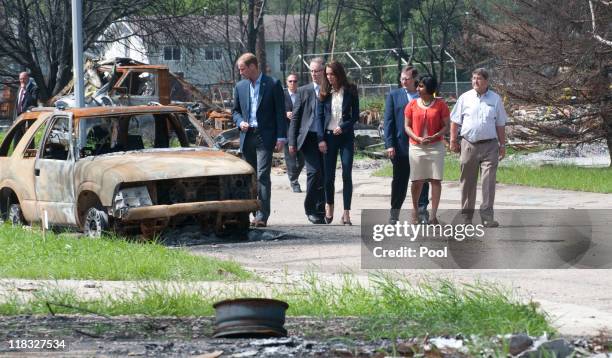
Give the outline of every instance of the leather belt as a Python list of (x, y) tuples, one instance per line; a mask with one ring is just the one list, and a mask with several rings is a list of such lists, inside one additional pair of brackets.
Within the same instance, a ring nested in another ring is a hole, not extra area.
[(490, 138), (492, 139), (478, 140), (480, 141), (471, 142), (466, 139), (466, 141), (467, 141), (471, 144), (481, 144), (486, 143), (497, 140), (497, 138)]

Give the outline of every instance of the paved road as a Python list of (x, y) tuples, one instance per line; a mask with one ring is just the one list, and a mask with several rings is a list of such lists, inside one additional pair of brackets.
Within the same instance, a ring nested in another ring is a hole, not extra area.
[[(249, 242), (194, 246), (190, 249), (195, 253), (210, 254), (222, 258), (231, 258), (265, 275), (273, 283), (285, 275), (298, 276), (306, 270), (315, 270), (328, 279), (333, 280), (342, 272), (352, 272), (364, 280), (373, 270), (361, 269), (361, 233), (362, 209), (389, 209), (390, 178), (371, 177), (371, 170), (354, 170), (353, 227), (339, 225), (341, 213), (341, 194), (337, 194), (335, 222), (328, 226), (308, 224), (303, 213), (303, 194), (297, 194), (290, 191), (287, 177), (281, 173), (272, 174), (272, 212), (267, 229), (257, 232)], [(460, 282), (473, 282), (477, 280), (493, 281), (514, 289), (525, 300), (532, 299), (538, 302), (553, 318), (561, 333), (569, 335), (596, 335), (600, 329), (612, 329), (612, 276), (609, 270), (595, 269), (497, 269), (490, 265), (488, 269), (426, 270), (422, 269), (394, 270), (414, 281), (427, 277), (444, 277)], [(547, 212), (544, 209), (612, 209), (612, 195), (532, 188), (522, 186), (498, 185), (496, 209), (543, 209), (540, 213)], [(593, 253), (605, 253), (596, 260), (600, 267), (611, 267), (607, 255), (610, 251), (609, 230), (599, 221), (598, 226), (593, 229), (593, 241), (587, 249), (585, 257)], [(441, 209), (459, 209), (460, 197), (458, 182), (443, 183)], [(538, 253), (559, 243), (536, 239), (524, 245), (532, 245)], [(508, 238), (512, 236), (507, 226), (498, 229), (498, 235)], [(482, 251), (485, 256), (492, 250), (500, 245)], [(305, 175), (299, 179), (305, 188)], [(342, 186), (338, 180), (337, 189)]]

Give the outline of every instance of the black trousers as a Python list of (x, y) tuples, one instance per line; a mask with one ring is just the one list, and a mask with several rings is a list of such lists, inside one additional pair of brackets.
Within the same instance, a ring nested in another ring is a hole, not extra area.
[(327, 146), (327, 152), (324, 156), (324, 177), (325, 197), (327, 204), (334, 204), (335, 182), (336, 164), (339, 153), (342, 166), (343, 194), (343, 198), (344, 210), (350, 210), (351, 206), (353, 186), (352, 179), (352, 170), (354, 155), (354, 136), (353, 132), (343, 133), (340, 135), (333, 135), (332, 131), (326, 130), (324, 136)]
[[(397, 155), (391, 160), (393, 165), (393, 176), (391, 188), (391, 209), (401, 209), (402, 205), (404, 202), (407, 194), (410, 172), (409, 156), (403, 156)], [(429, 202), (428, 198), (429, 184), (425, 182), (419, 199), (418, 206), (420, 208), (426, 208)]]
[(304, 206), (306, 215), (310, 215), (323, 216), (325, 213), (325, 200), (323, 186), (323, 156), (318, 147), (317, 133), (309, 131), (300, 150), (303, 153), (307, 176), (307, 185)]

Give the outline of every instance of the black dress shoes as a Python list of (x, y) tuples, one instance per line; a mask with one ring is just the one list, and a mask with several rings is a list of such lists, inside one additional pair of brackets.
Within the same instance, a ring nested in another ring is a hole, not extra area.
[(315, 224), (323, 224), (325, 223), (323, 217), (322, 217), (315, 215), (307, 215), (308, 220), (312, 223)]
[(291, 183), (292, 191), (295, 193), (301, 193), (302, 191), (299, 183), (293, 183), (292, 185)]

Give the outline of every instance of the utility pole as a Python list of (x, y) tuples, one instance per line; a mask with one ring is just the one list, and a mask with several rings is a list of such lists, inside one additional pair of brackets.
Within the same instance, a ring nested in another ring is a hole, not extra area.
[(84, 90), (83, 67), (83, 49), (82, 26), (82, 0), (72, 0), (72, 33), (73, 55), (73, 67), (74, 89), (75, 102), (77, 108), (84, 107)]

